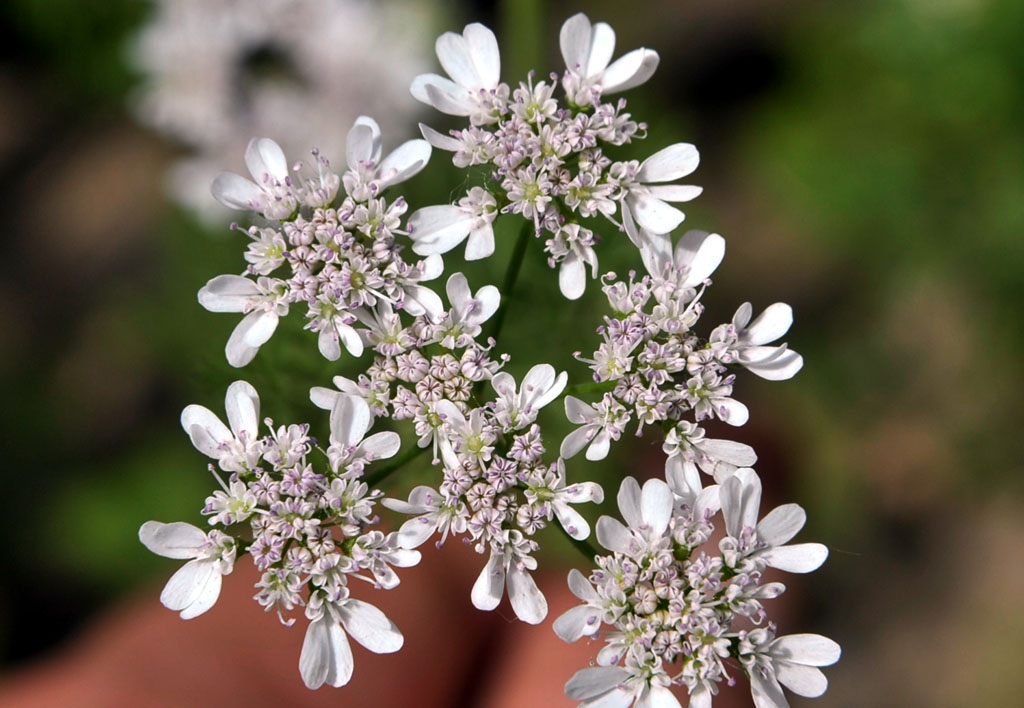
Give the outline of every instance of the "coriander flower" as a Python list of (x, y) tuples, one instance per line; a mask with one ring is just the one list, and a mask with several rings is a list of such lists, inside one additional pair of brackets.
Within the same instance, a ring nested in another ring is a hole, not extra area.
[(789, 708), (789, 704), (782, 691), (780, 683), (802, 697), (818, 697), (826, 691), (828, 684), (827, 679), (818, 667), (832, 665), (840, 659), (841, 647), (829, 638), (816, 634), (799, 634), (776, 637), (772, 629), (759, 628), (741, 635), (739, 646), (739, 658), (750, 677), (752, 697), (756, 708)]
[(568, 71), (563, 80), (563, 86), (571, 102), (579, 106), (593, 105), (600, 96), (618, 92), (643, 84), (652, 76), (659, 63), (659, 56), (655, 51), (644, 48), (634, 50), (624, 55), (609, 66), (615, 47), (615, 32), (608, 24), (601, 22), (592, 25), (585, 13), (578, 13), (564, 22), (559, 35), (561, 52)]
[(498, 91), (500, 78), (500, 57), (497, 41), (492, 31), (480, 23), (471, 23), (464, 28), (462, 35), (447, 31), (437, 39), (435, 46), (437, 57), (451, 79), (435, 74), (423, 74), (415, 78), (410, 89), (414, 98), (433, 107), (446, 114), (458, 116), (468, 116), (474, 125), (493, 122), (497, 118), (496, 113), (507, 98), (507, 86), (503, 97)]
[(255, 468), (263, 451), (263, 446), (258, 434), (260, 404), (258, 394), (250, 384), (244, 381), (236, 381), (229, 386), (225, 398), (225, 407), (230, 427), (225, 426), (218, 416), (204, 406), (193, 404), (186, 407), (181, 414), (181, 424), (197, 450), (217, 461), (221, 469), (230, 472), (239, 472)]
[(819, 543), (785, 544), (797, 534), (806, 522), (806, 512), (798, 504), (786, 504), (775, 508), (758, 522), (758, 515), (762, 489), (760, 479), (752, 469), (744, 468), (737, 471), (722, 483), (720, 497), (728, 537), (721, 542), (723, 556), (730, 567), (739, 567), (748, 559), (786, 572), (807, 573), (818, 569), (828, 556), (828, 548)]
[(232, 332), (225, 347), (226, 358), (233, 367), (240, 368), (252, 361), (261, 346), (270, 339), (277, 327), (280, 317), (286, 315), (289, 308), (287, 286), (282, 281), (262, 276), (255, 282), (242, 276), (232, 275), (221, 275), (210, 280), (198, 293), (198, 302), (210, 312), (238, 312), (246, 314)]
[(511, 430), (519, 430), (536, 420), (538, 411), (557, 397), (565, 389), (568, 373), (562, 372), (556, 376), (554, 367), (547, 364), (539, 364), (532, 367), (523, 378), (521, 389), (517, 385), (513, 377), (506, 372), (497, 373), (492, 377), (491, 384), (498, 396), (495, 406), (495, 415), (499, 423)]
[(315, 617), (308, 626), (299, 660), (299, 670), (305, 685), (311, 689), (318, 689), (325, 683), (334, 687), (346, 685), (352, 677), (354, 665), (351, 649), (346, 634), (350, 635), (365, 648), (376, 653), (394, 653), (404, 645), (404, 637), (391, 620), (374, 605), (348, 597), (340, 602), (323, 601), (318, 605), (311, 602), (306, 613)]
[(218, 530), (212, 530), (208, 533), (188, 523), (176, 522), (168, 524), (149, 520), (139, 528), (139, 539), (152, 553), (174, 559), (191, 559), (170, 578), (161, 593), (160, 600), (169, 610), (180, 611), (181, 619), (189, 619), (199, 616), (211, 608), (219, 597), (223, 576), (232, 573), (236, 552), (235, 541)]
[[(682, 178), (695, 171), (699, 163), (699, 153), (693, 144), (678, 143), (660, 150), (638, 165), (635, 161), (621, 164), (621, 184), (626, 193), (622, 203), (623, 220), (629, 234), (630, 228), (629, 223), (633, 219), (641, 229), (656, 235), (666, 234), (674, 230), (685, 218), (683, 212), (667, 203), (692, 201), (703, 192), (701, 187), (689, 185), (661, 184)], [(640, 245), (636, 236), (631, 236), (636, 244)]]
[(408, 140), (381, 160), (382, 148), (381, 131), (376, 121), (367, 116), (359, 116), (347, 136), (346, 158), (349, 169), (342, 178), (346, 192), (359, 202), (378, 196), (386, 188), (407, 180), (422, 170), (430, 159), (431, 145), (424, 139)]
[(438, 205), (421, 208), (412, 214), (408, 221), (409, 235), (413, 242), (413, 251), (419, 255), (431, 256), (448, 252), (466, 239), (465, 260), (476, 260), (488, 257), (494, 253), (494, 234), (492, 225), (498, 214), (497, 203), (493, 195), (480, 187), (474, 187), (455, 205)]
[(354, 476), (361, 475), (363, 467), (371, 461), (393, 457), (398, 452), (401, 442), (399, 435), (391, 431), (384, 431), (365, 437), (373, 422), (373, 418), (368, 405), (363, 398), (342, 393), (336, 396), (331, 410), (330, 423), (331, 434), (330, 438), (331, 446), (326, 450), (333, 471), (343, 467), (349, 467), (347, 474)]
[(711, 334), (712, 345), (726, 348), (728, 358), (737, 362), (756, 375), (769, 380), (785, 380), (791, 378), (802, 368), (803, 358), (796, 352), (788, 349), (787, 345), (764, 346), (785, 335), (791, 326), (793, 319), (791, 307), (784, 303), (774, 303), (751, 322), (752, 310), (750, 303), (744, 303), (736, 312), (730, 325), (724, 325)]
[(299, 204), (298, 196), (290, 178), (288, 166), (284, 153), (278, 144), (269, 138), (252, 138), (245, 151), (245, 162), (255, 182), (232, 172), (221, 172), (213, 180), (211, 191), (215, 199), (231, 209), (254, 211), (271, 220), (279, 220), (287, 218), (294, 213)]

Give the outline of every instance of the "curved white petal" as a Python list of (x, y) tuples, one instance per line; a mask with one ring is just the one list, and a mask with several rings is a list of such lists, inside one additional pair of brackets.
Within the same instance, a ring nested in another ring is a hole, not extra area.
[(226, 411), (232, 432), (237, 437), (241, 437), (241, 433), (245, 432), (250, 442), (258, 438), (260, 402), (257, 392), (252, 385), (244, 381), (235, 381), (227, 389), (225, 401)]
[(332, 410), (330, 421), (331, 435), (331, 441), (348, 446), (356, 445), (360, 442), (372, 423), (372, 418), (367, 402), (361, 398), (342, 393), (338, 397)]
[(424, 138), (432, 147), (448, 151), (455, 152), (462, 149), (462, 143), (458, 140), (451, 136), (443, 134), (420, 122), (419, 127)]
[(373, 434), (366, 438), (358, 447), (366, 454), (377, 460), (391, 458), (397, 453), (401, 445), (401, 441), (400, 437), (397, 433), (390, 431), (386, 431)]
[(589, 524), (581, 514), (567, 504), (555, 502), (553, 505), (554, 512), (558, 520), (569, 536), (577, 540), (582, 540), (587, 538), (590, 533), (590, 528)]
[(353, 660), (351, 650), (346, 636), (340, 625), (328, 615), (311, 623), (307, 629), (299, 661), (299, 670), (305, 685), (311, 689), (318, 689), (325, 683), (334, 687), (339, 687), (349, 683), (353, 670)]
[(699, 163), (699, 153), (694, 145), (686, 143), (676, 143), (660, 150), (649, 157), (642, 163), (637, 174), (637, 181), (645, 183), (667, 182), (675, 180), (688, 175), (695, 171)]
[(590, 27), (588, 54), (583, 73), (584, 77), (593, 77), (606, 71), (614, 53), (615, 45), (615, 33), (611, 26), (603, 22), (599, 22)]
[[(429, 539), (436, 530), (436, 526), (432, 520), (424, 515), (405, 521), (399, 529), (397, 538), (401, 549), (412, 549), (417, 548)], [(409, 513), (388, 503), (397, 500), (386, 500), (382, 502), (387, 507), (403, 513)]]
[(500, 80), (500, 55), (497, 41), (493, 32), (485, 26), (479, 23), (472, 23), (465, 27), (463, 33), (472, 63), (479, 81), (479, 88), (492, 89), (496, 87)]
[(151, 552), (164, 557), (175, 559), (190, 559), (198, 556), (200, 548), (205, 544), (207, 536), (202, 530), (190, 524), (183, 522), (164, 523), (155, 521), (148, 521), (139, 528), (139, 539)]
[(474, 220), (471, 214), (460, 208), (452, 205), (436, 205), (422, 208), (413, 213), (408, 219), (409, 235), (414, 242), (413, 251), (421, 255), (428, 255), (444, 253), (450, 250), (463, 241), (473, 228)]
[(560, 456), (565, 459), (570, 459), (584, 449), (589, 443), (591, 439), (590, 433), (594, 430), (594, 426), (586, 425), (569, 433), (563, 440), (560, 447)]
[(208, 559), (196, 559), (190, 561), (183, 566), (169, 579), (160, 596), (161, 603), (170, 610), (180, 611), (182, 619), (191, 619), (205, 612), (214, 605), (220, 593), (222, 577), (216, 566), (215, 561)]
[(260, 294), (258, 287), (253, 281), (242, 276), (228, 274), (217, 276), (209, 281), (198, 293), (198, 301), (206, 309), (211, 312), (244, 312), (251, 298)]
[(225, 350), (228, 362), (236, 368), (247, 365), (255, 356), (260, 346), (271, 337), (277, 326), (279, 320), (277, 313), (257, 310), (246, 315), (233, 331), (228, 340)]
[(581, 12), (572, 16), (565, 21), (560, 29), (559, 42), (562, 56), (568, 69), (582, 74), (585, 70), (590, 51), (591, 37), (591, 23), (585, 14)]
[(744, 331), (742, 337), (744, 342), (754, 345), (760, 345), (772, 342), (782, 337), (791, 327), (793, 320), (792, 308), (788, 304), (782, 303), (774, 303), (758, 316)]
[(561, 293), (569, 300), (576, 300), (582, 296), (586, 287), (586, 273), (584, 263), (576, 251), (570, 251), (561, 264), (559, 272), (559, 285)]
[(492, 552), (491, 556), (475, 582), (471, 592), (472, 603), (477, 609), (489, 611), (495, 609), (500, 603), (505, 583), (505, 570), (502, 555)]
[(601, 428), (587, 449), (585, 455), (586, 459), (592, 461), (598, 461), (606, 458), (610, 449), (611, 440), (608, 431)]
[(421, 139), (414, 139), (404, 143), (390, 153), (380, 164), (379, 173), (383, 176), (382, 187), (400, 183), (410, 178), (422, 170), (428, 163), (432, 152), (430, 143)]
[(182, 411), (181, 418), (181, 424), (198, 450), (215, 459), (220, 457), (219, 445), (230, 442), (233, 438), (230, 430), (213, 412), (203, 406), (191, 404)]
[(393, 622), (378, 608), (368, 603), (355, 599), (350, 599), (338, 610), (341, 620), (348, 634), (365, 648), (378, 654), (396, 652), (403, 646), (404, 637)]
[(828, 682), (823, 672), (817, 668), (783, 661), (775, 663), (775, 671), (777, 680), (798, 695), (810, 698), (819, 697), (827, 690)]
[(602, 78), (603, 94), (609, 94), (626, 90), (643, 84), (653, 75), (659, 65), (660, 57), (654, 50), (639, 48), (622, 56), (606, 69)]
[(701, 231), (694, 230), (686, 233), (676, 246), (674, 254), (674, 261), (677, 266), (684, 264), (689, 266), (689, 271), (683, 286), (694, 287), (704, 282), (717, 268), (724, 258), (726, 242), (719, 234), (711, 234)]
[(661, 536), (667, 529), (674, 505), (674, 498), (670, 489), (664, 481), (657, 479), (651, 479), (646, 481), (642, 489), (640, 502), (642, 518), (654, 536)]
[(495, 245), (493, 228), (492, 224), (486, 221), (475, 221), (470, 231), (466, 246), (465, 255), (466, 261), (477, 260), (489, 257), (494, 253)]
[(266, 177), (278, 181), (284, 181), (288, 176), (288, 164), (282, 149), (274, 140), (267, 138), (254, 138), (248, 143), (245, 154), (245, 161), (248, 169), (255, 180), (259, 185)]
[(508, 570), (507, 583), (510, 603), (517, 617), (528, 624), (539, 624), (544, 620), (548, 612), (546, 599), (537, 586), (531, 574), (526, 569), (520, 569), (514, 562)]
[(749, 419), (749, 410), (746, 405), (739, 401), (729, 398), (715, 399), (716, 414), (722, 421), (736, 427), (744, 425)]
[(637, 223), (644, 229), (654, 234), (666, 234), (674, 230), (685, 218), (684, 213), (648, 193), (640, 192), (631, 192), (627, 198), (628, 204)]
[(588, 636), (594, 633), (600, 625), (594, 608), (586, 605), (581, 605), (572, 608), (561, 615), (554, 621), (552, 627), (556, 634), (564, 641), (571, 643), (576, 641), (584, 636)]
[(644, 522), (642, 503), (642, 491), (636, 479), (632, 477), (627, 477), (622, 480), (617, 496), (617, 503), (621, 516), (631, 528), (639, 528)]
[(601, 516), (596, 525), (596, 533), (598, 541), (603, 547), (610, 551), (623, 553), (631, 556), (637, 549), (637, 541), (631, 532), (616, 519), (606, 516)]
[(263, 192), (257, 184), (246, 178), (231, 172), (220, 172), (214, 178), (211, 184), (211, 193), (214, 198), (223, 205), (236, 210), (253, 210), (258, 208), (264, 196)]
[(566, 416), (569, 421), (576, 424), (590, 423), (597, 415), (596, 410), (591, 406), (575, 396), (567, 395), (564, 400)]
[(828, 549), (824, 545), (816, 543), (804, 543), (771, 548), (757, 555), (771, 566), (785, 572), (798, 573), (806, 573), (814, 571), (822, 565), (828, 556)]
[(631, 676), (630, 670), (620, 667), (593, 667), (579, 670), (565, 685), (565, 693), (572, 700), (585, 701), (613, 690)]
[[(410, 91), (414, 98), (426, 104), (431, 105), (446, 113), (450, 113), (445, 108), (456, 108), (459, 112), (449, 114), (467, 116), (472, 112), (474, 105), (473, 97), (466, 88), (460, 86), (449, 79), (436, 74), (425, 74), (415, 77), (410, 87)], [(440, 102), (444, 107), (440, 106), (435, 102)]]
[(787, 635), (776, 639), (772, 642), (770, 652), (773, 658), (780, 659), (810, 666), (828, 666), (837, 662), (841, 655), (841, 648), (839, 644), (829, 638), (816, 634), (803, 634)]
[(759, 537), (770, 546), (781, 546), (793, 538), (806, 523), (806, 512), (798, 504), (790, 503), (775, 508), (764, 517), (756, 526)]

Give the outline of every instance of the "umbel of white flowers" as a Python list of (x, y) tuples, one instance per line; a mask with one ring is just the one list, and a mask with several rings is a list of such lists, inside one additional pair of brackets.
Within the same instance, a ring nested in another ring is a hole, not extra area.
[[(742, 427), (751, 414), (738, 397), (737, 378), (745, 370), (770, 381), (786, 380), (801, 370), (803, 358), (780, 340), (793, 324), (790, 306), (775, 302), (759, 315), (745, 302), (728, 323), (702, 326), (703, 299), (726, 250), (722, 236), (694, 230), (672, 236), (684, 216), (673, 204), (697, 197), (700, 188), (672, 184), (697, 168), (697, 151), (687, 143), (665, 147), (643, 162), (613, 162), (602, 150), (642, 136), (646, 129), (604, 96), (644, 83), (658, 65), (656, 52), (636, 49), (613, 62), (614, 32), (580, 13), (562, 25), (562, 104), (555, 97), (558, 80), (503, 85), (495, 35), (477, 23), (438, 39), (437, 55), (449, 78), (427, 73), (413, 81), (413, 95), (446, 113), (469, 118), (469, 126), (445, 136), (423, 126), (424, 140), (409, 141), (384, 158), (376, 122), (361, 116), (349, 132), (345, 173), (336, 176), (319, 155), (316, 170), (290, 169), (281, 149), (269, 138), (253, 139), (245, 155), (252, 179), (223, 172), (212, 185), (220, 202), (264, 219), (248, 229), (245, 273), (215, 276), (198, 294), (210, 311), (242, 313), (225, 351), (232, 366), (248, 365), (293, 305), (303, 303), (321, 354), (333, 362), (345, 351), (372, 359), (353, 380), (342, 376), (309, 391), (313, 405), (330, 411), (330, 445), (320, 449), (305, 425), (259, 426), (259, 399), (249, 383), (232, 383), (226, 397), (227, 425), (202, 405), (186, 407), (181, 423), (197, 449), (217, 463), (209, 467), (219, 486), (202, 509), (212, 529), (147, 521), (140, 530), (140, 540), (155, 553), (187, 561), (166, 585), (160, 600), (187, 620), (209, 610), (237, 560), (247, 554), (262, 574), (255, 599), (290, 625), (300, 607), (309, 623), (298, 667), (309, 687), (345, 685), (354, 670), (348, 636), (376, 653), (398, 651), (402, 633), (377, 608), (353, 596), (352, 577), (384, 590), (399, 585), (398, 570), (419, 563), (422, 543), (460, 537), (486, 559), (468, 597), (481, 610), (495, 610), (506, 596), (518, 619), (536, 625), (547, 619), (548, 605), (535, 580), (543, 529), (553, 525), (578, 542), (589, 538), (592, 526), (576, 505), (603, 502), (604, 490), (594, 482), (577, 480), (572, 465), (605, 458), (632, 423), (662, 431), (666, 476), (643, 484), (626, 476), (617, 492), (621, 521), (605, 515), (596, 524), (597, 541), (608, 552), (595, 555), (588, 575), (573, 569), (568, 585), (583, 603), (555, 620), (554, 629), (566, 642), (599, 635), (606, 646), (566, 684), (566, 694), (590, 708), (672, 708), (684, 691), (691, 706), (706, 706), (737, 669), (748, 676), (757, 708), (785, 708), (782, 685), (803, 696), (821, 695), (828, 683), (819, 668), (839, 659), (839, 645), (816, 634), (779, 635), (767, 609), (785, 586), (762, 580), (766, 568), (806, 574), (823, 564), (828, 550), (817, 543), (790, 544), (807, 517), (795, 503), (780, 506), (758, 520), (761, 490), (750, 445), (707, 436), (707, 420)], [(578, 221), (600, 214), (624, 235), (610, 240), (635, 252), (646, 273), (601, 277), (610, 310), (596, 329), (601, 341), (591, 357), (575, 356), (589, 367), (594, 381), (568, 396), (568, 374), (542, 362), (518, 378), (503, 370), (510, 357), (498, 353), (502, 292), (488, 284), (474, 290), (461, 272), (445, 279), (446, 302), (426, 284), (444, 275), (442, 255), (465, 240), (468, 259), (494, 253), (494, 221), (502, 214), (519, 214), (544, 244), (565, 296), (578, 297), (597, 268), (596, 236)], [(425, 167), (432, 146), (451, 151), (457, 167), (485, 165), (487, 176), (456, 202), (418, 209), (403, 227), (406, 200), (384, 194)], [(413, 489), (405, 501), (373, 488), (419, 452), (430, 452), (436, 478)], [(549, 405), (577, 426), (549, 456), (539, 413)], [(410, 517), (396, 530), (380, 529), (376, 503)], [(414, 433), (406, 451), (397, 432), (368, 433), (379, 420)], [(711, 542), (718, 514), (724, 538)], [(424, 259), (405, 261), (407, 247)]]

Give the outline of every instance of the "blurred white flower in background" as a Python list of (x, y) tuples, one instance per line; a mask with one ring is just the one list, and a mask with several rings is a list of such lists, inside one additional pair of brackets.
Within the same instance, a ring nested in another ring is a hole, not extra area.
[(430, 60), (429, 34), (419, 29), (432, 21), (433, 3), (405, 0), (154, 0), (151, 17), (129, 46), (130, 60), (143, 76), (133, 100), (134, 113), (145, 123), (188, 149), (168, 174), (168, 187), (174, 199), (213, 222), (230, 220), (230, 213), (211, 198), (208, 186), (217, 172), (235, 166), (252, 136), (272, 135), (288, 155), (308, 161), (313, 147), (334, 164), (344, 164), (346, 134), (359, 114), (376, 115), (384, 132), (398, 139), (410, 133), (419, 106), (408, 95), (409, 82)]

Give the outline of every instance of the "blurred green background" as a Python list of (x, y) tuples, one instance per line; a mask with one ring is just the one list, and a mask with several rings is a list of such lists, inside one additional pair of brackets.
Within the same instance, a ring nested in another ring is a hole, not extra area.
[[(544, 4), (531, 2), (448, 4), (423, 31), (427, 48), (437, 32), (478, 19), (497, 29), (508, 82), (539, 61), (540, 74), (561, 68), (556, 35), (562, 20), (580, 8), (617, 29), (619, 54), (639, 45), (657, 49), (663, 60), (652, 82), (627, 94), (632, 114), (650, 125), (650, 138), (634, 146), (639, 159), (677, 140), (696, 143), (703, 159), (694, 180), (706, 190), (687, 212), (687, 224), (723, 233), (729, 252), (707, 297), (709, 323), (726, 319), (740, 302), (790, 302), (797, 315), (789, 343), (806, 357), (805, 370), (782, 385), (744, 378), (737, 389), (752, 408), (752, 422), (736, 436), (756, 446), (773, 502), (798, 501), (810, 512), (804, 538), (828, 543), (833, 555), (819, 574), (792, 579), (802, 615), (797, 629), (831, 635), (845, 647), (822, 705), (1015, 706), (1024, 690), (1019, 664), (1024, 647), (1024, 526), (1020, 445), (1024, 358), (1024, 4), (1017, 0), (647, 1), (640, 11), (609, 1)], [(52, 649), (103, 608), (171, 571), (136, 542), (136, 527), (148, 518), (196, 520), (211, 479), (176, 422), (181, 407), (195, 401), (221, 411), (225, 385), (239, 376), (253, 382), (277, 422), (308, 421), (326, 438), (326, 418), (306, 401), (307, 389), (359, 366), (324, 362), (296, 312), (244, 372), (230, 371), (222, 348), (237, 318), (202, 311), (194, 295), (210, 276), (242, 270), (243, 239), (199, 219), (164, 196), (164, 174), (183, 148), (138, 124), (126, 106), (145, 78), (126, 61), (126, 45), (153, 9), (134, 0), (7, 0), (0, 9), (0, 187), (8, 223), (0, 289), (0, 363), (7, 542), (0, 547), (0, 657), (10, 672)], [(519, 376), (535, 362), (548, 360), (582, 382), (589, 373), (570, 353), (594, 349), (603, 299), (593, 282), (581, 302), (565, 303), (536, 243), (531, 245), (500, 348), (513, 356), (509, 370)], [(413, 208), (445, 201), (461, 178), (441, 155), (404, 191)], [(467, 270), (474, 287), (501, 279), (516, 225), (499, 222), (498, 255)], [(612, 490), (638, 450), (651, 459), (653, 440), (621, 445), (600, 474)], [(640, 268), (636, 253), (614, 238), (598, 251), (603, 270)], [(411, 97), (408, 135), (385, 135), (385, 150), (413, 134), (416, 116)], [(446, 126), (444, 116), (419, 115), (435, 127)], [(591, 476), (590, 468), (573, 462), (571, 474)], [(25, 608), (47, 607), (45, 622)], [(423, 71), (437, 70), (429, 49)]]

